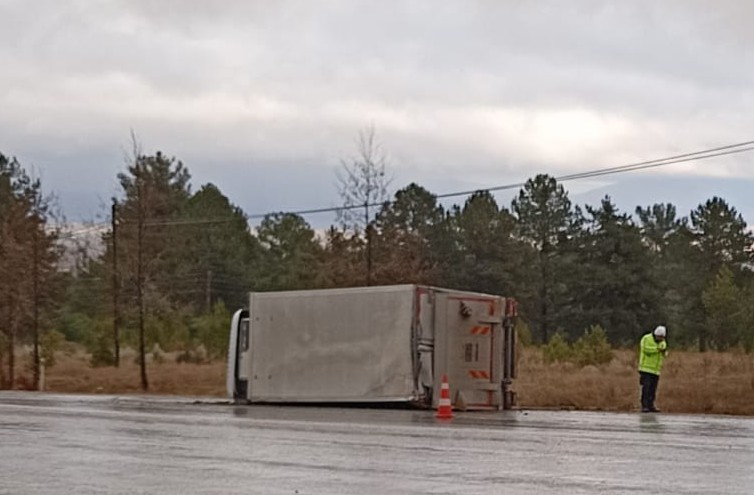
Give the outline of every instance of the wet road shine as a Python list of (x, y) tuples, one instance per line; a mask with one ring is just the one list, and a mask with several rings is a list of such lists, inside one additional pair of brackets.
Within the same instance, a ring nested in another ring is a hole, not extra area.
[(294, 407), (240, 406), (163, 397), (72, 396), (8, 392), (0, 393), (0, 494), (358, 494), (712, 494), (754, 494), (754, 419), (729, 417), (551, 412), (459, 413), (452, 422), (438, 422), (429, 411), (382, 410)]

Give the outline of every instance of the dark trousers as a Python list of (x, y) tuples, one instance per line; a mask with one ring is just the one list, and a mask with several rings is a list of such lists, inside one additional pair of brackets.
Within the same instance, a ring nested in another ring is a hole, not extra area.
[(655, 408), (654, 402), (659, 381), (659, 375), (645, 372), (640, 372), (641, 400), (641, 404), (642, 410), (654, 410)]

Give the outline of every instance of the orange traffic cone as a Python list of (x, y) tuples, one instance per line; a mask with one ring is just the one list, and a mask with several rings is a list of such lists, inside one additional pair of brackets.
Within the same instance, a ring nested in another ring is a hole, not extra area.
[(453, 417), (452, 407), (450, 399), (450, 389), (448, 381), (447, 375), (443, 375), (442, 381), (440, 398), (438, 403), (438, 407), (436, 415), (436, 418), (441, 419), (452, 419)]

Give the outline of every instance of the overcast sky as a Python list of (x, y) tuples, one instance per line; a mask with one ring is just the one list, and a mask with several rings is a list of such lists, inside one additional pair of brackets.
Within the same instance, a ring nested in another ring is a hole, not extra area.
[[(754, 139), (754, 29), (754, 3), (745, 1), (489, 1), (257, 1), (123, 0), (49, 1), (0, 0), (0, 150), (40, 174), (47, 190), (55, 191), (71, 220), (95, 218), (114, 193), (132, 128), (148, 153), (160, 150), (185, 162), (193, 177), (194, 188), (211, 181), (249, 214), (338, 205), (334, 174), (341, 160), (354, 156), (357, 132), (373, 123), (388, 158), (396, 189), (414, 181), (438, 194), (522, 181), (540, 172), (558, 175), (628, 163)], [(566, 184), (575, 202), (594, 201), (609, 193), (625, 211), (638, 204), (673, 201), (682, 213), (715, 194), (725, 197), (754, 224), (754, 152), (645, 172)], [(313, 224), (332, 222), (333, 217), (308, 218)]]

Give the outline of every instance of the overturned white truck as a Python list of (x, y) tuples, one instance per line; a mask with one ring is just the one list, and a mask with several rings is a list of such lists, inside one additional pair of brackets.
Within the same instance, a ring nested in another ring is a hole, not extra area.
[(229, 343), (227, 385), (228, 396), (238, 402), (261, 403), (406, 403), (419, 407), (436, 407), (443, 374), (447, 375), (455, 408), (463, 409), (508, 409), (515, 403), (515, 395), (510, 387), (516, 375), (514, 320), (516, 316), (516, 303), (512, 298), (414, 285), (258, 293), (250, 293), (248, 310), (238, 310), (232, 320)]

